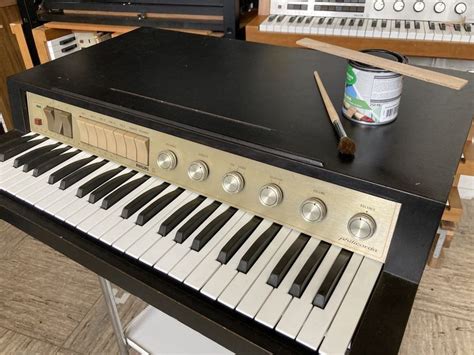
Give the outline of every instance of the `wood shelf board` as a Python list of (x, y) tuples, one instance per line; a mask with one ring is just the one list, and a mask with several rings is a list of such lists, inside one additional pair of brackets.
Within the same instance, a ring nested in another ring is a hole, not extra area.
[(50, 22), (44, 23), (44, 27), (52, 29), (58, 29), (74, 31), (100, 32), (125, 33), (133, 30), (139, 27), (129, 26), (108, 25), (98, 24), (83, 23), (65, 22), (61, 22), (54, 21)]

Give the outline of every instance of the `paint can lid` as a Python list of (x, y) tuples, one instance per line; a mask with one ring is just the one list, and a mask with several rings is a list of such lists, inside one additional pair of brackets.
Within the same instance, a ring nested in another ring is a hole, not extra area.
[[(408, 58), (396, 52), (391, 51), (382, 49), (366, 49), (361, 51), (361, 52), (376, 56), (385, 59), (395, 61), (401, 63), (408, 63)], [(354, 67), (365, 71), (378, 72), (390, 72), (390, 71), (372, 66), (367, 64), (354, 61), (350, 60), (349, 64)]]

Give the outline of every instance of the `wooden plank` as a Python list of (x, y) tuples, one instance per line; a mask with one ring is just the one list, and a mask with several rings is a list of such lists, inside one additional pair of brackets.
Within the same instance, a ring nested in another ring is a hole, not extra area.
[(70, 30), (61, 29), (49, 28), (43, 25), (35, 28), (32, 31), (35, 44), (41, 64), (48, 62), (50, 60), (49, 55), (47, 48), (46, 42), (50, 40), (58, 38), (71, 33)]
[(301, 39), (306, 37), (356, 50), (375, 48), (384, 48), (384, 49), (398, 52), (408, 56), (450, 58), (459, 59), (474, 60), (474, 44), (470, 43), (445, 42), (437, 41), (406, 40), (394, 39), (362, 38), (357, 37), (310, 35), (281, 33), (263, 32), (259, 30), (260, 23), (264, 21), (267, 16), (257, 16), (246, 28), (246, 40), (252, 42), (263, 43), (289, 47), (297, 47), (296, 42)]
[(134, 30), (139, 27), (129, 26), (107, 25), (94, 24), (84, 23), (62, 22), (58, 22), (52, 21), (53, 22), (48, 22), (43, 25), (45, 28), (52, 29), (59, 29), (73, 31), (101, 32), (124, 33)]
[(468, 82), (467, 80), (442, 73), (393, 61), (350, 49), (326, 43), (308, 38), (304, 38), (295, 42), (299, 45), (306, 48), (312, 49), (336, 56), (367, 64), (376, 67), (381, 68), (420, 80), (458, 90), (462, 89)]
[(19, 21), (11, 23), (10, 24), (10, 28), (13, 34), (15, 35), (18, 46), (26, 69), (29, 69), (33, 67), (33, 63), (31, 57), (23, 31), (22, 25), (23, 24)]
[(17, 3), (17, 1), (15, 0), (0, 0), (0, 7), (2, 7), (15, 6)]
[[(169, 19), (182, 19), (193, 20), (216, 21), (222, 21), (224, 16), (216, 15), (198, 15), (173, 13), (146, 13), (146, 18)], [(77, 10), (64, 10), (64, 14), (69, 14), (87, 16), (99, 16), (122, 17), (131, 17), (135, 19), (142, 13), (136, 12), (125, 12), (103, 11)]]
[(462, 216), (462, 205), (459, 193), (456, 187), (452, 187), (448, 198), (449, 206), (445, 210), (442, 216), (442, 221), (459, 222)]
[(266, 16), (270, 14), (270, 0), (261, 0), (259, 1), (258, 10), (258, 15), (262, 16)]

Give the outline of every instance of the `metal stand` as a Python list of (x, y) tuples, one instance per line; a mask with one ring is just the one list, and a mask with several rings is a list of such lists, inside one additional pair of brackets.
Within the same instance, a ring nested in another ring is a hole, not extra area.
[(129, 355), (128, 345), (122, 326), (117, 309), (112, 291), (111, 283), (107, 280), (99, 276), (99, 281), (104, 298), (112, 324), (114, 332), (116, 337), (120, 355)]

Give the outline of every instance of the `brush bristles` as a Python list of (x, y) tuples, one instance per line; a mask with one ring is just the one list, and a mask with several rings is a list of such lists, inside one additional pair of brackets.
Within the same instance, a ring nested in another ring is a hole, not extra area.
[(348, 156), (354, 156), (356, 150), (356, 146), (354, 141), (348, 137), (347, 136), (341, 138), (338, 145), (338, 150), (340, 154)]

